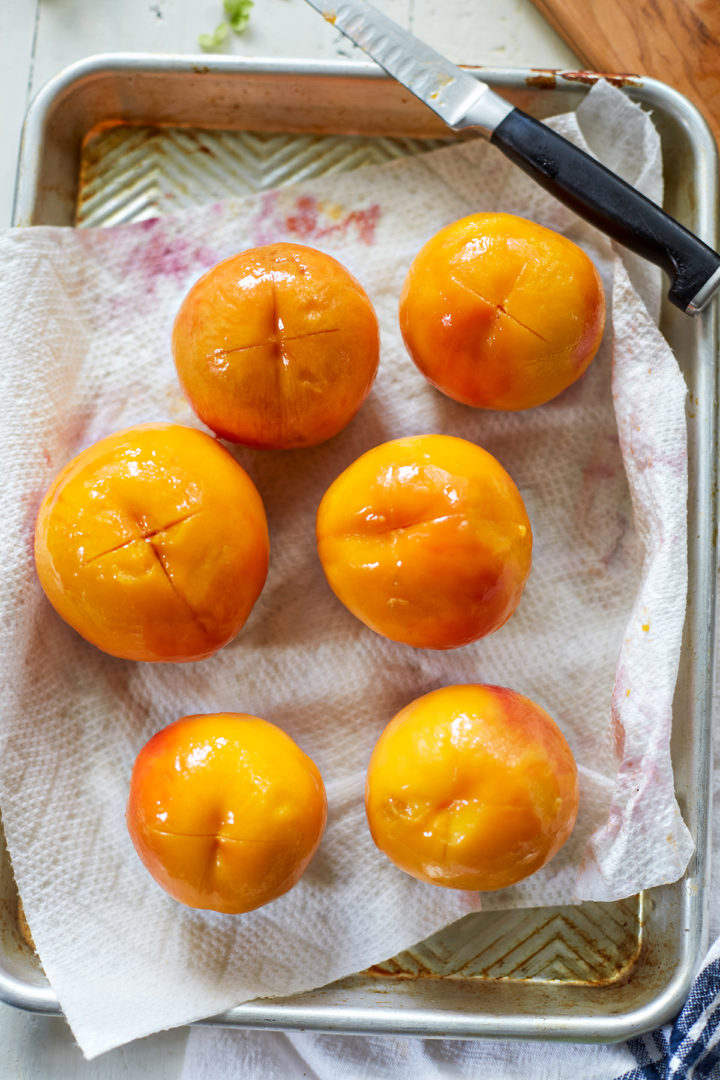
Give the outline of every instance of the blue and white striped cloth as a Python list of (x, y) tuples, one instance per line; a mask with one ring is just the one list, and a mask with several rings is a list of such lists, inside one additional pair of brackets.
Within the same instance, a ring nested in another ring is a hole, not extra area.
[(671, 1024), (638, 1039), (611, 1046), (517, 1042), (402, 1039), (383, 1036), (342, 1036), (305, 1033), (251, 1032), (196, 1028), (189, 1035), (181, 1080), (380, 1080), (611, 1080), (720, 1080), (720, 939), (714, 944), (678, 1018)]
[(617, 1080), (704, 1080), (720, 1077), (720, 942), (716, 942), (693, 985), (686, 1004), (673, 1024), (625, 1044), (636, 1059), (636, 1067), (620, 1075)]

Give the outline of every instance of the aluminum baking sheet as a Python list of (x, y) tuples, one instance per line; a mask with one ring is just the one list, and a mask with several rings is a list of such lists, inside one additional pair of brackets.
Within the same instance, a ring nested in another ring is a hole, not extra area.
[[(232, 1026), (467, 1037), (484, 1036), (616, 1041), (652, 1028), (675, 1013), (683, 1001), (704, 945), (704, 914), (707, 891), (710, 746), (715, 588), (717, 315), (715, 307), (694, 321), (665, 305), (661, 327), (676, 352), (689, 387), (689, 592), (683, 653), (674, 707), (674, 764), (678, 799), (698, 850), (682, 880), (617, 903), (475, 913), (381, 965), (321, 989), (289, 998), (251, 1002), (205, 1022)], [(28, 113), (20, 159), (14, 221), (19, 225), (101, 226), (134, 221), (197, 204), (427, 150), (455, 137), (401, 87), (368, 64), (174, 57), (104, 56), (76, 63), (41, 92)], [(652, 112), (662, 140), (666, 174), (666, 208), (710, 244), (717, 244), (717, 157), (714, 143), (699, 113), (682, 96), (655, 80), (616, 76), (611, 80)], [(22, 1009), (59, 1013), (58, 1002), (19, 926), (17, 896), (5, 847), (0, 850), (0, 998)], [(583, 73), (482, 68), (482, 79), (539, 117), (573, 108), (598, 76)]]

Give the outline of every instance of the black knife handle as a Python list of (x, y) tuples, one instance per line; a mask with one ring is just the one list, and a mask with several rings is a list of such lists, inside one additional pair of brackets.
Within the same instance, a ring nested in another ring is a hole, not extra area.
[(681, 309), (694, 313), (698, 310), (694, 302), (703, 288), (715, 275), (720, 286), (720, 256), (651, 201), (587, 154), (544, 124), (515, 107), (494, 129), (490, 141), (538, 182), (579, 215), (622, 244), (662, 268), (671, 278), (670, 301)]

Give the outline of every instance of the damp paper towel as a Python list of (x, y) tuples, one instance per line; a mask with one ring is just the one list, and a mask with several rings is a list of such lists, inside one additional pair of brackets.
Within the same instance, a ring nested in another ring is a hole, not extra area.
[[(0, 796), (9, 851), (39, 956), (83, 1052), (89, 1057), (149, 1032), (206, 1017), (250, 998), (308, 990), (387, 958), (478, 907), (526, 906), (618, 898), (681, 876), (693, 846), (675, 802), (669, 752), (671, 702), (679, 655), (686, 589), (686, 446), (683, 379), (654, 323), (661, 287), (655, 271), (625, 253), (621, 262), (608, 240), (573, 216), (484, 142), (474, 141), (417, 157), (137, 224), (107, 230), (16, 229), (0, 236), (0, 317), (4, 346), (0, 468), (2, 472), (2, 747)], [(83, 641), (51, 610), (33, 574), (32, 534), (39, 501), (56, 472), (83, 447), (123, 426), (162, 419), (200, 426), (181, 397), (168, 344), (174, 315), (190, 284), (212, 264), (244, 248), (283, 239), (314, 245), (342, 260), (367, 288), (382, 324), (381, 366), (372, 394), (346, 431), (320, 447), (287, 453), (233, 450), (254, 479), (266, 504), (271, 534), (271, 567), (264, 591), (239, 638), (208, 660), (186, 665), (145, 665), (110, 658)], [(525, 499), (535, 536), (533, 569), (519, 609), (492, 637), (450, 652), (421, 651), (384, 640), (352, 617), (330, 593), (315, 553), (314, 516), (321, 496), (335, 476), (365, 450), (391, 437), (432, 432), (456, 434), (483, 445), (509, 470)], [(363, 815), (364, 775), (371, 749), (385, 724), (407, 701), (443, 684), (480, 681), (510, 686), (542, 704), (561, 726), (579, 762), (582, 801), (574, 835), (548, 867), (515, 888), (481, 896), (428, 886), (401, 873), (373, 847)], [(516, 415), (474, 410), (442, 397), (416, 371), (401, 342), (395, 311), (404, 276), (417, 249), (440, 227), (470, 212), (515, 212), (561, 231), (586, 248), (601, 271), (608, 299), (609, 325), (599, 354), (581, 381), (545, 406)], [(124, 813), (132, 760), (152, 733), (185, 714), (245, 710), (281, 725), (317, 763), (327, 784), (330, 820), (320, 850), (297, 888), (262, 910), (236, 917), (187, 909), (165, 895), (140, 864), (125, 830)], [(552, 126), (588, 147), (656, 200), (661, 197), (660, 145), (648, 118), (608, 85), (598, 85), (575, 115), (556, 118)]]

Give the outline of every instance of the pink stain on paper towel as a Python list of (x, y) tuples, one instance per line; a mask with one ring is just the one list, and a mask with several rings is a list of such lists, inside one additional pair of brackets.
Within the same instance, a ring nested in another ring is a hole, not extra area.
[[(116, 230), (77, 230), (78, 242), (89, 257), (96, 261), (99, 273), (109, 271), (114, 279), (122, 281), (131, 277), (135, 280), (139, 277), (149, 293), (153, 291), (158, 279), (172, 277), (181, 282), (196, 269), (205, 269), (219, 260), (218, 254), (204, 243), (179, 231), (183, 227), (171, 219), (150, 218)], [(120, 244), (117, 237), (124, 234), (130, 239)]]
[(160, 219), (149, 219), (138, 224), (139, 237), (138, 242), (131, 247), (124, 259), (124, 269), (129, 273), (139, 274), (148, 290), (152, 291), (158, 278), (172, 277), (179, 281), (185, 280), (194, 268), (212, 266), (218, 259), (216, 253), (203, 244), (186, 237), (168, 233)]
[(262, 197), (259, 210), (252, 228), (253, 242), (257, 245), (267, 244), (283, 239), (292, 238), (302, 242), (317, 242), (327, 238), (343, 238), (353, 232), (361, 243), (370, 246), (375, 243), (375, 232), (382, 215), (381, 206), (376, 203), (362, 209), (351, 209), (331, 206), (321, 203), (312, 195), (297, 196), (288, 211), (281, 207), (279, 192), (269, 192)]

